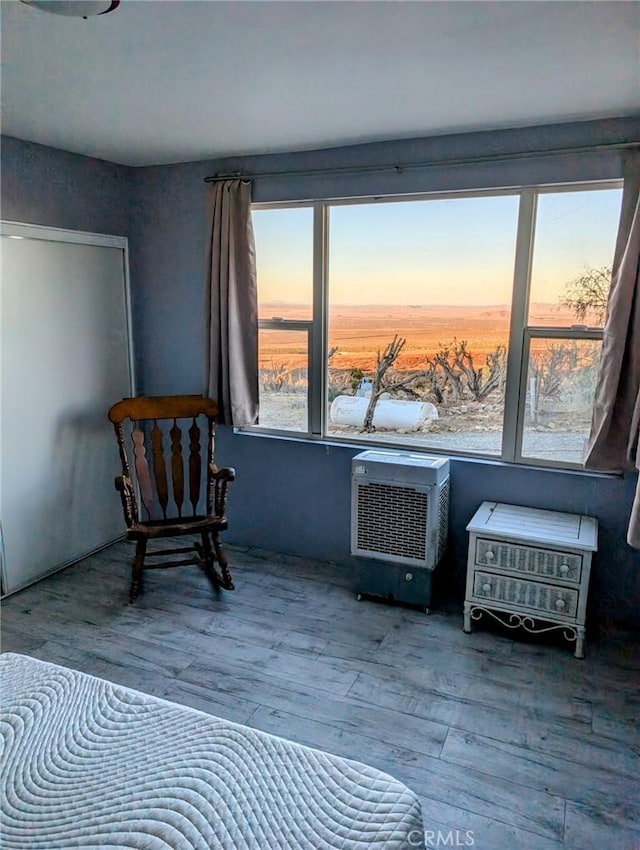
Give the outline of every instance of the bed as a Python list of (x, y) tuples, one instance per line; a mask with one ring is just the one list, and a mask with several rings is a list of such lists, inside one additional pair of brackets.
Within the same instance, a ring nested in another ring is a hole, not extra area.
[(344, 850), (395, 850), (424, 847), (420, 805), (417, 796), (398, 780), (372, 767), (322, 752), (60, 666), (12, 653), (0, 654), (2, 753), (1, 794), (2, 850), (58, 850), (62, 848), (138, 848), (148, 850), (321, 850), (328, 847)]

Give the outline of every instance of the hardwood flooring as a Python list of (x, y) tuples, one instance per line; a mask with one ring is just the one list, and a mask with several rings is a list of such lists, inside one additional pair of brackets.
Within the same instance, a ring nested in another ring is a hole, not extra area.
[(470, 636), (462, 633), (462, 614), (456, 610), (425, 614), (354, 598), (354, 576), (343, 567), (228, 547), (236, 589), (216, 596), (199, 570), (193, 567), (147, 573), (145, 594), (132, 606), (127, 601), (131, 545), (123, 541), (5, 600), (2, 606), (2, 650), (20, 652), (90, 673), (303, 743), (375, 765), (404, 781), (420, 795), (431, 846), (437, 846), (437, 831), (469, 841), (479, 850), (638, 850), (640, 846), (640, 694), (640, 654), (634, 636), (604, 632), (588, 643), (586, 660), (575, 660), (567, 644), (519, 640), (479, 626)]

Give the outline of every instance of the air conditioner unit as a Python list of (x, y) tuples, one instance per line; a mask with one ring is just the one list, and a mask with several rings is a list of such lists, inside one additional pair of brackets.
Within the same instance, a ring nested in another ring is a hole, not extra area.
[(426, 610), (430, 602), (432, 572), (444, 555), (448, 533), (449, 459), (411, 453), (370, 450), (356, 455), (352, 461), (351, 520), (351, 554), (359, 557), (387, 562), (387, 566), (376, 569), (373, 564), (361, 571), (359, 596), (374, 596), (418, 605)]

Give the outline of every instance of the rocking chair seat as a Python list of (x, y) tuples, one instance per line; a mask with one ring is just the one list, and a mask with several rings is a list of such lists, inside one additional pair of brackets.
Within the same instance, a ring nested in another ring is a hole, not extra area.
[(216, 531), (220, 532), (228, 529), (228, 523), (226, 518), (199, 516), (180, 520), (171, 519), (149, 520), (136, 523), (127, 530), (126, 535), (128, 539), (137, 539), (142, 536), (152, 538), (159, 537), (178, 536), (199, 533), (203, 530)]
[[(113, 405), (108, 414), (115, 430), (123, 473), (115, 478), (115, 485), (120, 494), (127, 528), (126, 538), (137, 541), (129, 596), (131, 603), (143, 590), (143, 570), (193, 564), (201, 567), (216, 589), (233, 589), (233, 584), (219, 536), (228, 526), (225, 511), (228, 485), (236, 479), (233, 468), (218, 468), (214, 461), (214, 419), (219, 411), (214, 400), (201, 396), (174, 396), (126, 398)], [(197, 539), (189, 546), (147, 552), (147, 542), (152, 539), (185, 536), (192, 535)], [(188, 553), (190, 557), (167, 561), (165, 556)], [(130, 424), (126, 440), (124, 423), (128, 420)]]

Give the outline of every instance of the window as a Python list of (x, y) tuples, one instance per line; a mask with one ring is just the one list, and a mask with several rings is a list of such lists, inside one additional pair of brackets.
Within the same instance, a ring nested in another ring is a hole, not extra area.
[(253, 213), (258, 274), (260, 354), (260, 429), (362, 443), (366, 442), (556, 466), (581, 466), (591, 415), (608, 287), (622, 194), (621, 183), (592, 184), (342, 202), (255, 206)]
[(281, 430), (307, 433), (311, 431), (309, 396), (309, 381), (310, 343), (313, 320), (313, 209), (306, 207), (254, 210), (252, 214), (257, 256), (259, 260), (259, 327), (258, 348), (261, 421)]

